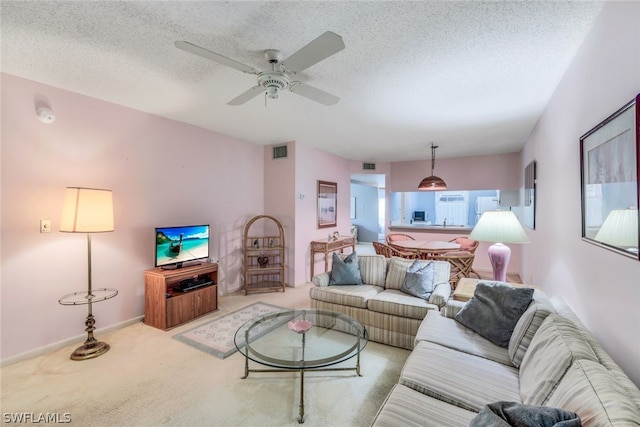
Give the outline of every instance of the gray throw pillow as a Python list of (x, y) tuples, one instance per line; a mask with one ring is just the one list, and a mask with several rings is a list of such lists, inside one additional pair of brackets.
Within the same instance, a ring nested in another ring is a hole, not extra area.
[(535, 289), (529, 288), (517, 288), (502, 282), (481, 282), (477, 284), (474, 295), (460, 311), (455, 316), (456, 320), (497, 345), (503, 347), (508, 347), (509, 341), (517, 322), (530, 304)]
[(332, 260), (332, 270), (330, 275), (329, 286), (334, 285), (361, 285), (363, 284), (359, 268), (358, 259), (356, 252), (349, 254), (343, 261), (336, 252), (333, 252)]
[(473, 418), (468, 425), (470, 427), (483, 427), (487, 426), (498, 427), (525, 426), (556, 427), (581, 427), (582, 425), (580, 418), (577, 414), (563, 409), (544, 406), (534, 406), (513, 402), (501, 401), (485, 405), (481, 410), (478, 415)]
[(425, 265), (418, 260), (415, 260), (407, 270), (405, 278), (401, 286), (400, 290), (406, 293), (422, 299), (428, 300), (433, 291), (434, 285), (434, 267), (432, 261)]

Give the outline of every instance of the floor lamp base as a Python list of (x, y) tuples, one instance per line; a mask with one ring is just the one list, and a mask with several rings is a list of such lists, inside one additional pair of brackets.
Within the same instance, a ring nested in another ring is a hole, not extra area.
[(105, 353), (110, 349), (110, 345), (105, 342), (95, 341), (91, 343), (86, 343), (75, 350), (70, 357), (73, 360), (85, 360), (97, 357)]

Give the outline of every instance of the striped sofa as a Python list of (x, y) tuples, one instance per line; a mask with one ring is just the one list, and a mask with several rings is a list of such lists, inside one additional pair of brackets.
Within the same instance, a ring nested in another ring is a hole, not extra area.
[(343, 313), (357, 320), (366, 327), (370, 340), (411, 350), (414, 346), (416, 333), (427, 313), (438, 312), (445, 305), (451, 294), (451, 287), (449, 283), (450, 263), (443, 261), (421, 261), (425, 263), (434, 262), (434, 278), (435, 286), (434, 291), (428, 301), (412, 296), (400, 291), (407, 269), (413, 261), (397, 257), (387, 258), (381, 255), (362, 255), (357, 258), (364, 285), (329, 286), (330, 273), (321, 273), (312, 278), (314, 285), (310, 291), (311, 307)]
[(404, 426), (467, 426), (483, 407), (490, 403), (505, 401), (564, 409), (579, 414), (583, 426), (640, 426), (640, 391), (616, 364), (562, 301), (554, 299), (550, 300), (541, 292), (536, 290), (531, 304), (516, 325), (507, 348), (497, 346), (451, 318), (464, 303), (450, 302), (441, 314), (435, 311), (429, 312), (417, 331), (414, 348), (404, 366), (399, 380), (388, 396), (373, 422), (375, 427)]

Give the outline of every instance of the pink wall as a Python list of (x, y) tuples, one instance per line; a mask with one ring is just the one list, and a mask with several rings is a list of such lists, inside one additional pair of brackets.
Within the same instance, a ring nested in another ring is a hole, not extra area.
[[(285, 283), (290, 286), (295, 284), (295, 229), (296, 225), (295, 218), (296, 199), (295, 194), (296, 146), (295, 142), (287, 142), (287, 158), (273, 159), (273, 146), (266, 146), (264, 150), (264, 184), (265, 188), (264, 201), (264, 214), (274, 216), (282, 225), (284, 229), (286, 250), (285, 254), (286, 272)], [(278, 146), (285, 145), (284, 144), (275, 144)]]
[(581, 216), (579, 138), (634, 97), (640, 90), (640, 34), (637, 20), (640, 15), (640, 2), (605, 2), (601, 15), (564, 76), (540, 120), (530, 136), (522, 153), (522, 163), (527, 165), (532, 159), (538, 162), (536, 230), (529, 233), (531, 244), (523, 247), (525, 280), (541, 287), (550, 295), (559, 296), (568, 303), (580, 318), (637, 385), (640, 385), (640, 332), (640, 262), (590, 244), (581, 240)]
[[(211, 256), (220, 258), (220, 292), (225, 293), (240, 287), (242, 227), (248, 218), (263, 211), (264, 148), (244, 141), (1, 73), (2, 83), (2, 225), (1, 280), (2, 359), (83, 334), (86, 306), (61, 306), (57, 301), (64, 294), (87, 289), (86, 235), (57, 232), (66, 186), (84, 186), (112, 189), (114, 193), (115, 232), (95, 234), (92, 240), (94, 287), (114, 287), (120, 291), (117, 297), (94, 305), (97, 328), (103, 328), (143, 315), (144, 299), (143, 270), (153, 267), (155, 226), (210, 223), (212, 227)], [(44, 125), (36, 119), (34, 99), (47, 99), (57, 118), (54, 124)], [(51, 219), (53, 231), (47, 234), (39, 233), (39, 219)]]
[[(349, 161), (298, 141), (296, 141), (296, 173), (295, 177), (296, 189), (296, 226), (294, 271), (295, 269), (295, 284), (307, 283), (310, 279), (310, 244), (311, 240), (326, 239), (328, 234), (338, 231), (342, 234), (348, 235), (350, 231), (349, 206), (350, 180)], [(338, 190), (337, 227), (318, 229), (316, 212), (317, 204), (317, 180), (336, 182)], [(316, 274), (324, 269), (323, 256), (316, 255), (315, 270)]]

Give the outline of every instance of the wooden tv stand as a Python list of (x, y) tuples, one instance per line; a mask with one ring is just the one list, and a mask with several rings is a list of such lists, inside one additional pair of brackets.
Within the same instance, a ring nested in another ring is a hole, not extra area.
[[(171, 270), (166, 270), (159, 268), (149, 269), (144, 272), (145, 292), (145, 315), (144, 320), (145, 324), (161, 329), (167, 330), (190, 321), (218, 309), (217, 304), (218, 276), (217, 278), (218, 264), (204, 262), (198, 265)], [(213, 284), (185, 292), (174, 291), (173, 287), (179, 285), (181, 280), (190, 278), (206, 276), (212, 280)]]

